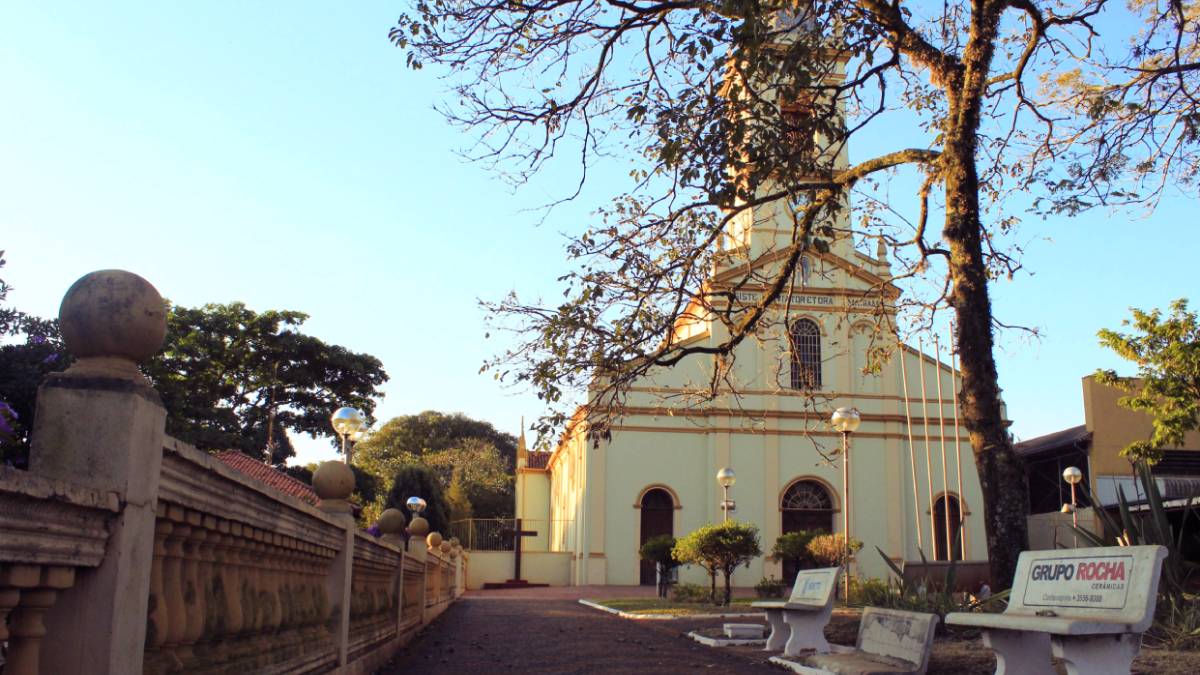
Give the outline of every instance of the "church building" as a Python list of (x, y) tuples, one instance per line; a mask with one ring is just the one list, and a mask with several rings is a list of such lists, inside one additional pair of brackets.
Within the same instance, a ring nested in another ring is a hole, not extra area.
[[(638, 558), (639, 546), (660, 533), (678, 537), (725, 517), (718, 471), (727, 467), (735, 471), (730, 518), (758, 526), (765, 555), (782, 533), (803, 530), (843, 533), (843, 497), (848, 492), (850, 535), (864, 544), (856, 562), (858, 575), (886, 578), (888, 568), (875, 549), (909, 566), (951, 558), (987, 565), (981, 490), (966, 430), (957, 423), (956, 393), (962, 385), (945, 342), (932, 355), (899, 341), (895, 329), (899, 289), (891, 283), (891, 267), (882, 241), (871, 256), (854, 240), (848, 203), (841, 206), (828, 252), (808, 251), (797, 266), (790, 289), (775, 303), (754, 338), (743, 340), (729, 357), (693, 353), (674, 367), (655, 370), (632, 387), (608, 439), (592, 437), (587, 406), (580, 409), (552, 453), (518, 453), (517, 517), (538, 525), (538, 540), (524, 546), (570, 553), (569, 584), (654, 584), (654, 570)], [(793, 248), (794, 212), (782, 201), (743, 210), (731, 221), (703, 293), (750, 305), (759, 300)], [(722, 325), (696, 303), (675, 328), (674, 341), (717, 346), (727, 336)], [(861, 413), (861, 426), (849, 436), (849, 486), (842, 482), (842, 435), (829, 425), (832, 412), (850, 406)], [(764, 555), (735, 573), (734, 585), (750, 587), (766, 576), (784, 577), (787, 571)], [(701, 568), (681, 569), (680, 581), (708, 583)], [(715, 397), (708, 395), (715, 367), (727, 372)], [(835, 168), (848, 166), (844, 146), (832, 157)], [(840, 77), (841, 64), (826, 79)]]

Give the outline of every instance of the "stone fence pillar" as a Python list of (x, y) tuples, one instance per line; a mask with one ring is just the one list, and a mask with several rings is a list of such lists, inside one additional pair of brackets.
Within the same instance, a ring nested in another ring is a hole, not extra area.
[(64, 342), (77, 361), (69, 370), (49, 376), (40, 388), (32, 436), (30, 473), (115, 493), (121, 509), (112, 521), (104, 561), (95, 569), (80, 569), (74, 587), (64, 591), (44, 619), (49, 635), (70, 636), (70, 645), (55, 640), (42, 642), (41, 672), (58, 674), (139, 675), (142, 671), (157, 495), (164, 440), (165, 412), (157, 393), (136, 367), (161, 349), (166, 329), (166, 306), (156, 289), (143, 278), (125, 271), (105, 270), (85, 275), (69, 289), (62, 302), (59, 316)]
[(352, 494), (355, 484), (354, 474), (348, 465), (339, 461), (327, 461), (320, 464), (312, 479), (313, 487), (320, 499), (319, 508), (341, 520), (345, 529), (343, 536), (343, 546), (334, 559), (325, 582), (331, 608), (329, 629), (338, 647), (338, 664), (342, 666), (347, 664), (349, 656), (350, 607), (353, 593), (352, 576), (354, 557), (356, 523), (348, 499)]

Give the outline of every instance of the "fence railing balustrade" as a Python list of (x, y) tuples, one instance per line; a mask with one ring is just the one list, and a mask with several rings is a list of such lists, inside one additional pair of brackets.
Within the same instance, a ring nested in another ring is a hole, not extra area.
[(60, 317), (68, 349), (79, 359), (69, 370), (50, 375), (39, 391), (29, 471), (0, 467), (0, 647), (0, 675), (74, 674), (133, 675), (140, 673), (360, 673), (373, 671), (462, 593), (467, 554), (445, 554), (416, 539), (399, 546), (361, 532), (345, 509), (345, 494), (315, 480), (320, 508), (274, 490), (188, 445), (164, 435), (165, 413), (157, 394), (136, 368), (160, 346), (165, 325), (161, 296), (146, 281), (127, 272), (107, 271), (84, 276), (67, 294)]

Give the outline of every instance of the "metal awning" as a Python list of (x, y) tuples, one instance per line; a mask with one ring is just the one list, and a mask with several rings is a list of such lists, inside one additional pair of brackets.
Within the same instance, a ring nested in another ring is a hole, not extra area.
[[(1139, 480), (1133, 476), (1097, 475), (1095, 479), (1096, 487), (1096, 501), (1103, 507), (1114, 507), (1118, 505), (1118, 488), (1123, 492), (1126, 500), (1132, 506), (1146, 504), (1146, 499)], [(1163, 498), (1165, 507), (1174, 508), (1185, 506), (1189, 503), (1200, 504), (1200, 476), (1155, 476), (1154, 479)]]

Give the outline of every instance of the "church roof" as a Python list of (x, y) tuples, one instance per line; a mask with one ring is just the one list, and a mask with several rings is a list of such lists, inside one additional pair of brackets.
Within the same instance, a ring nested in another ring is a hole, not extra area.
[(299, 480), (260, 461), (235, 450), (227, 450), (216, 454), (216, 458), (234, 470), (258, 481), (275, 490), (299, 499), (313, 505), (317, 505), (319, 498), (312, 487)]

